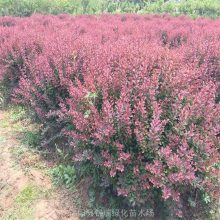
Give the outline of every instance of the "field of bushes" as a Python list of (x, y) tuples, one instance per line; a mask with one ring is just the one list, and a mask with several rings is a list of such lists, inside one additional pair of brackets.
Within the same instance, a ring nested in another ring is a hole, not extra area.
[(29, 16), (34, 13), (55, 14), (63, 13), (76, 14), (90, 14), (113, 13), (153, 13), (167, 13), (175, 15), (188, 15), (194, 17), (203, 16), (215, 18), (215, 17), (220, 16), (220, 0), (15, 0), (0, 0), (0, 15), (27, 16)]
[(78, 179), (89, 178), (90, 187), (94, 189), (96, 202), (107, 208), (129, 208), (136, 209), (143, 207), (153, 209), (157, 220), (160, 217), (170, 219), (207, 219), (215, 213), (219, 197), (219, 189), (220, 103), (219, 85), (220, 67), (220, 19), (199, 18), (195, 20), (187, 17), (173, 17), (166, 15), (140, 15), (134, 14), (94, 16), (88, 15), (75, 16), (65, 15), (36, 15), (24, 18), (0, 17), (0, 84), (2, 100), (5, 104), (10, 103), (23, 106), (31, 115), (34, 120), (41, 124), (42, 147), (52, 147), (58, 142), (68, 149), (74, 165)]

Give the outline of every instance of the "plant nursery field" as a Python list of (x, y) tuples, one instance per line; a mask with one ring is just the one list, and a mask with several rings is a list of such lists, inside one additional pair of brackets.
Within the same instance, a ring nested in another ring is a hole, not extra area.
[(87, 206), (92, 210), (131, 210), (126, 216), (113, 216), (113, 214), (95, 217), (95, 219), (150, 219), (147, 215), (138, 215), (143, 208), (153, 213), (155, 219), (219, 219), (218, 207), (220, 187), (219, 183), (220, 133), (220, 19), (177, 17), (166, 15), (140, 15), (134, 14), (112, 15), (88, 15), (72, 16), (63, 14), (59, 15), (41, 15), (35, 14), (29, 17), (0, 17), (0, 101), (2, 106), (17, 105), (26, 113), (21, 117), (28, 117), (39, 126), (38, 131), (26, 133), (27, 142), (39, 150), (48, 152), (46, 157), (51, 157), (56, 150), (62, 157), (63, 164), (53, 169), (52, 175), (57, 182), (61, 182), (69, 188), (80, 185), (86, 195)]

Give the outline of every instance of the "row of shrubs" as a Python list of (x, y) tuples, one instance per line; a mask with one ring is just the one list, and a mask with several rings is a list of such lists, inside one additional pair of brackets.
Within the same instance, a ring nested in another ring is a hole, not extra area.
[(89, 14), (112, 13), (135, 13), (133, 12), (142, 13), (169, 13), (175, 15), (189, 15), (194, 17), (203, 16), (216, 17), (220, 16), (220, 0), (52, 0), (21, 0), (17, 1), (11, 0), (0, 0), (0, 15), (28, 16), (34, 13), (55, 14), (63, 13), (78, 14)]
[(185, 17), (153, 16), (129, 15), (80, 16), (72, 17), (67, 15), (51, 16), (36, 15), (26, 18), (0, 17), (0, 77), (2, 92), (7, 100), (26, 107), (33, 112), (39, 123), (43, 125), (46, 141), (41, 145), (46, 146), (59, 140), (73, 151), (73, 158), (77, 172), (80, 177), (90, 176), (92, 186), (101, 188), (105, 193), (104, 203), (109, 205), (113, 195), (120, 200), (119, 204), (123, 206), (153, 208), (156, 215), (166, 215), (168, 219), (179, 217), (187, 219), (199, 218), (204, 219), (212, 213), (219, 198), (219, 147), (220, 117), (219, 90), (220, 58), (220, 20), (200, 19), (193, 20)]

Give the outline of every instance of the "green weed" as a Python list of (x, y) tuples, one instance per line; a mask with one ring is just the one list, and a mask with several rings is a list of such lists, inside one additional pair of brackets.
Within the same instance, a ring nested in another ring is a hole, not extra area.
[(40, 132), (26, 131), (23, 138), (23, 143), (31, 147), (34, 147), (35, 148), (39, 146), (40, 145), (41, 137), (39, 133)]
[(61, 164), (53, 168), (50, 172), (50, 173), (52, 176), (55, 184), (58, 185), (64, 184), (66, 188), (75, 188), (76, 178), (76, 172), (74, 166), (70, 165), (65, 165)]

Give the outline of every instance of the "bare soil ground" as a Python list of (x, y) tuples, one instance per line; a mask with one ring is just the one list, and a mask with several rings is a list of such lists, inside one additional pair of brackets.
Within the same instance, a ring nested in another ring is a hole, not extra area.
[(50, 178), (47, 174), (46, 170), (53, 165), (47, 161), (43, 160), (39, 154), (29, 151), (21, 144), (21, 131), (24, 125), (18, 124), (21, 122), (12, 122), (9, 118), (8, 112), (0, 111), (0, 219), (5, 220), (12, 220), (16, 219), (20, 220), (24, 219), (31, 220), (60, 220), (64, 219), (77, 220), (79, 219), (76, 214), (76, 209), (73, 201), (75, 200), (74, 195), (69, 195), (69, 193), (56, 187), (54, 187)]

